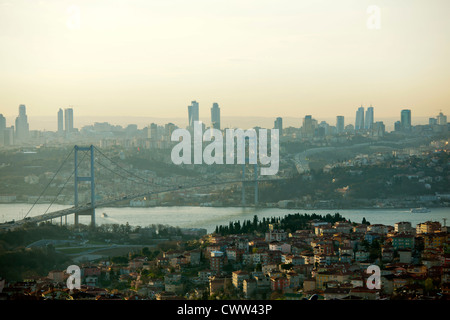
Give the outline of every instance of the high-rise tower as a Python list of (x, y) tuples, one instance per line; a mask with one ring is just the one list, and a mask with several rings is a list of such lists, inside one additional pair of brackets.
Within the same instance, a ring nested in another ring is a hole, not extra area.
[(64, 111), (65, 129), (66, 133), (70, 133), (72, 132), (74, 128), (73, 109), (71, 108), (66, 108)]
[(213, 105), (211, 109), (211, 123), (213, 128), (220, 130), (221, 126), (220, 119), (220, 109), (218, 103), (213, 103)]
[(15, 126), (16, 131), (15, 133), (17, 141), (25, 141), (28, 139), (29, 135), (29, 126), (26, 113), (26, 106), (24, 105), (20, 105), (19, 108), (19, 114), (17, 118), (16, 117)]
[(64, 129), (64, 121), (63, 110), (61, 108), (58, 110), (57, 117), (57, 121), (58, 127), (57, 125), (58, 131), (58, 133), (63, 133)]
[(282, 136), (283, 128), (283, 122), (281, 117), (277, 117), (275, 121), (274, 122), (274, 129), (278, 129), (279, 131), (279, 136)]
[(361, 107), (359, 107), (356, 113), (355, 129), (356, 131), (364, 129), (364, 109), (361, 105)]
[(195, 120), (196, 121), (199, 121), (199, 106), (198, 102), (192, 100), (191, 105), (188, 106), (189, 127), (189, 128), (193, 129)]
[(365, 116), (365, 121), (364, 128), (368, 130), (370, 130), (373, 128), (374, 120), (374, 110), (372, 106), (371, 106), (367, 108)]
[(407, 131), (411, 130), (411, 110), (407, 109), (405, 109), (401, 111), (401, 126), (402, 130)]
[(337, 116), (336, 121), (336, 129), (338, 134), (344, 132), (345, 128), (344, 116)]

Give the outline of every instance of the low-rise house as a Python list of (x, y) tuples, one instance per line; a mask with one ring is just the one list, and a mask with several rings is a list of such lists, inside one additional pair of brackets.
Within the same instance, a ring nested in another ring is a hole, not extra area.
[(303, 292), (305, 293), (314, 292), (316, 289), (316, 279), (312, 278), (308, 279), (305, 279), (303, 282)]
[(363, 262), (368, 260), (370, 255), (370, 253), (368, 251), (364, 250), (359, 250), (355, 252), (355, 260), (359, 262)]
[(398, 222), (394, 224), (394, 229), (396, 233), (409, 233), (413, 231), (413, 229), (411, 225), (411, 222)]
[(284, 262), (282, 258), (282, 262), (286, 264), (291, 264), (294, 266), (298, 265), (302, 265), (305, 264), (305, 260), (303, 257), (295, 255), (289, 254), (288, 255), (284, 255)]
[(257, 291), (257, 283), (256, 279), (252, 278), (251, 279), (247, 279), (243, 280), (243, 291), (245, 298), (249, 298), (255, 295)]
[(214, 295), (219, 293), (222, 292), (225, 288), (226, 287), (231, 284), (231, 279), (229, 278), (223, 277), (219, 277), (213, 276), (215, 277), (211, 277), (209, 283), (210, 295)]
[(208, 282), (211, 276), (212, 276), (216, 273), (211, 270), (202, 270), (198, 272), (198, 277), (200, 281), (204, 282)]
[(67, 279), (69, 275), (64, 272), (66, 271), (55, 270), (51, 270), (53, 271), (50, 271), (47, 277), (49, 279), (53, 281), (54, 282), (64, 282), (66, 278)]
[(305, 264), (309, 264), (313, 265), (315, 261), (315, 257), (314, 254), (310, 253), (302, 253), (301, 256), (304, 260), (305, 262)]
[(87, 286), (92, 287), (97, 287), (98, 285), (98, 276), (92, 275), (90, 275), (84, 278), (84, 282)]
[(273, 241), (269, 243), (269, 250), (272, 251), (279, 251), (285, 253), (290, 253), (291, 251), (291, 245), (287, 243), (277, 241)]
[(364, 239), (369, 243), (372, 244), (374, 240), (380, 241), (382, 239), (383, 235), (381, 233), (377, 233), (370, 231), (369, 231), (364, 235)]
[(367, 226), (367, 232), (377, 233), (379, 234), (386, 235), (389, 231), (389, 227), (385, 225), (381, 224), (374, 224)]
[(273, 230), (269, 230), (269, 232), (266, 232), (265, 237), (265, 241), (271, 243), (269, 242), (276, 241), (285, 241), (287, 238), (287, 233), (283, 230), (279, 230), (275, 229)]
[(291, 272), (293, 271), (286, 273), (286, 278), (288, 279), (289, 283), (289, 288), (293, 288), (294, 289), (299, 287), (300, 285), (300, 275), (295, 272)]
[(408, 249), (400, 249), (402, 250), (398, 250), (399, 258), (399, 262), (402, 263), (410, 264), (412, 261), (412, 251)]
[(337, 233), (342, 233), (346, 234), (350, 233), (352, 229), (352, 225), (346, 221), (341, 221), (343, 222), (336, 222), (333, 227)]
[(349, 295), (361, 298), (365, 300), (378, 300), (380, 297), (379, 290), (375, 289), (370, 289), (363, 287), (357, 287), (350, 290)]
[(360, 234), (365, 234), (367, 230), (367, 225), (365, 224), (359, 224), (353, 227), (353, 233)]
[(323, 293), (324, 299), (325, 300), (340, 300), (346, 298), (349, 294), (351, 289), (349, 288), (344, 288), (336, 287), (334, 288), (326, 288)]
[(382, 247), (381, 252), (382, 254), (381, 258), (383, 262), (391, 262), (393, 260), (394, 256), (394, 252), (392, 248), (393, 247)]
[(427, 275), (428, 271), (426, 266), (424, 265), (412, 265), (408, 267), (406, 271), (410, 276), (416, 279), (421, 278), (419, 279), (423, 279), (427, 277)]
[(410, 276), (404, 275), (400, 276), (394, 276), (392, 280), (393, 282), (393, 286), (394, 290), (399, 289), (413, 282), (413, 280)]
[(339, 262), (344, 263), (349, 263), (349, 265), (352, 261), (353, 255), (345, 253), (340, 255), (339, 256)]

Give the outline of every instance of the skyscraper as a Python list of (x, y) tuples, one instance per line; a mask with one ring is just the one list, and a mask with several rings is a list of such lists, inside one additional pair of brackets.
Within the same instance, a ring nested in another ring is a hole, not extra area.
[(172, 132), (178, 127), (175, 124), (171, 123), (167, 123), (166, 125), (165, 123), (164, 131), (164, 135), (168, 137), (169, 137), (169, 141), (170, 140), (170, 136), (171, 138)]
[(148, 128), (148, 138), (152, 140), (157, 141), (158, 139), (158, 127), (156, 123), (151, 123)]
[(70, 133), (72, 132), (74, 127), (73, 110), (72, 108), (66, 108), (64, 111), (65, 129), (66, 133)]
[(57, 114), (58, 128), (58, 133), (62, 133), (64, 130), (64, 123), (63, 110), (60, 108)]
[(5, 130), (6, 128), (6, 118), (2, 115), (4, 114), (0, 114), (0, 131)]
[(303, 120), (302, 131), (302, 135), (305, 137), (312, 137), (314, 136), (314, 132), (316, 125), (317, 121), (313, 119), (311, 115), (306, 115), (304, 119)]
[(5, 144), (5, 140), (6, 122), (6, 118), (2, 115), (4, 114), (0, 114), (0, 146), (6, 145)]
[(218, 103), (213, 103), (213, 105), (211, 109), (211, 123), (213, 128), (220, 130), (221, 126), (220, 119), (220, 109)]
[(337, 116), (336, 121), (336, 129), (338, 134), (343, 133), (345, 129), (345, 127), (344, 116)]
[(274, 129), (278, 129), (279, 131), (279, 136), (282, 136), (283, 128), (282, 118), (281, 117), (277, 117), (275, 121), (274, 122)]
[(356, 113), (355, 129), (356, 131), (364, 129), (364, 109), (361, 105), (361, 107), (359, 107)]
[(405, 109), (401, 111), (401, 126), (402, 130), (407, 131), (411, 130), (411, 110), (407, 109)]
[(19, 108), (19, 114), (15, 121), (16, 133), (15, 131), (16, 137), (17, 141), (25, 141), (28, 139), (29, 133), (29, 126), (26, 113), (26, 106), (24, 105), (20, 105)]
[(385, 126), (383, 122), (382, 121), (378, 121), (374, 123), (372, 132), (372, 136), (377, 137), (383, 137), (385, 134)]
[(440, 125), (447, 125), (447, 117), (448, 116), (444, 115), (441, 111), (437, 117), (437, 124)]
[(189, 127), (192, 129), (193, 129), (195, 120), (196, 121), (199, 121), (199, 105), (196, 101), (192, 101), (191, 103), (192, 104), (188, 106)]
[(368, 130), (370, 130), (373, 128), (374, 120), (374, 110), (372, 106), (371, 106), (367, 108), (365, 116), (365, 121), (364, 128)]

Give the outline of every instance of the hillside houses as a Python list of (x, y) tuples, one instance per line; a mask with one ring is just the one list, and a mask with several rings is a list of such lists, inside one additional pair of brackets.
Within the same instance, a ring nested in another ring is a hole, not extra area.
[[(448, 296), (450, 277), (449, 235), (441, 225), (435, 222), (418, 224), (415, 229), (410, 223), (400, 222), (394, 226), (358, 224), (341, 221), (333, 223), (318, 223), (311, 220), (305, 229), (287, 231), (280, 228), (280, 224), (274, 224), (264, 233), (233, 234), (227, 235), (210, 234), (201, 238), (196, 247), (190, 250), (176, 249), (161, 252), (152, 258), (142, 255), (129, 256), (126, 263), (113, 263), (104, 260), (94, 264), (80, 266), (82, 288), (73, 292), (67, 291), (66, 282), (68, 276), (64, 270), (52, 270), (47, 277), (30, 282), (6, 284), (0, 294), (4, 299), (24, 295), (38, 299), (203, 299), (220, 297), (242, 299), (269, 299), (273, 297), (292, 299), (306, 298), (315, 294), (321, 299), (407, 299), (427, 296), (431, 299)], [(372, 265), (378, 265), (381, 271), (381, 289), (371, 289), (367, 287), (368, 277), (367, 268)], [(103, 284), (115, 284), (117, 290)]]

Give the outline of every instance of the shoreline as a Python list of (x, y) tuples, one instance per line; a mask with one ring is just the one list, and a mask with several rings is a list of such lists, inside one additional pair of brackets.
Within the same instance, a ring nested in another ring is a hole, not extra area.
[[(103, 207), (98, 207), (95, 209), (108, 208), (149, 208), (172, 207), (184, 207), (191, 208), (195, 207), (208, 208), (244, 208), (267, 209), (294, 210), (309, 210), (307, 211), (316, 210), (402, 210), (400, 209), (408, 210), (416, 208), (440, 209), (445, 208), (450, 208), (450, 204), (448, 205), (443, 205), (439, 206), (435, 205), (431, 205), (401, 206), (386, 207), (366, 206), (360, 206), (338, 207), (340, 208), (323, 206), (319, 207), (295, 207), (297, 206), (289, 207), (270, 206), (258, 205), (259, 206), (249, 205), (245, 206), (239, 205), (203, 205), (199, 204), (189, 205), (181, 205), (177, 204), (169, 205), (159, 204), (161, 205), (149, 206), (141, 206), (119, 205), (110, 205)], [(1, 205), (28, 205), (32, 206), (32, 203), (24, 202), (4, 202), (0, 204)], [(68, 204), (63, 204), (57, 203), (56, 205), (71, 207), (74, 205)], [(36, 205), (48, 205), (49, 203), (44, 202), (43, 203), (39, 203)]]

